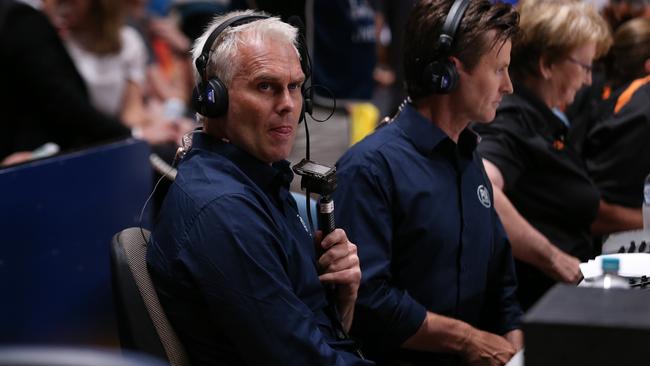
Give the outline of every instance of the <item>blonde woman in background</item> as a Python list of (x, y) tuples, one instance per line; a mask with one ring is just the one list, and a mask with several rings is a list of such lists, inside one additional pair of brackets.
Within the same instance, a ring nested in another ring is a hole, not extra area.
[(524, 309), (530, 308), (555, 282), (577, 283), (581, 277), (579, 263), (593, 256), (590, 226), (598, 212), (600, 197), (598, 190), (587, 174), (582, 161), (567, 139), (567, 123), (554, 110), (561, 109), (571, 103), (580, 87), (591, 84), (592, 61), (608, 51), (611, 41), (608, 25), (593, 7), (582, 2), (540, 1), (523, 1), (519, 6), (522, 37), (514, 42), (510, 68), (515, 93), (504, 97), (493, 123), (474, 127), (483, 139), (478, 147), (494, 189), (494, 204), (510, 240), (515, 258), (519, 283), (518, 297)]

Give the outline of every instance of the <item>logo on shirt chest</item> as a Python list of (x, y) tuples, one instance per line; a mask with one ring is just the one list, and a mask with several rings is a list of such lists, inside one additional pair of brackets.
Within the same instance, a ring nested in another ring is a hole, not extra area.
[(301, 223), (306, 233), (311, 237), (312, 235), (310, 231), (302, 218), (298, 213), (296, 216), (298, 216), (297, 217)]
[(491, 201), (488, 189), (483, 185), (479, 185), (477, 189), (477, 194), (479, 202), (485, 207), (488, 208), (492, 207), (491, 206)]

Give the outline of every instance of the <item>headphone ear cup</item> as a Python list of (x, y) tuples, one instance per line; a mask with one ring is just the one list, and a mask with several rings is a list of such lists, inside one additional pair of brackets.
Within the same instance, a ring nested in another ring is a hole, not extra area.
[(458, 73), (454, 64), (447, 60), (442, 61), (434, 61), (426, 66), (424, 72), (424, 78), (427, 82), (430, 88), (429, 90), (434, 93), (441, 94), (446, 94), (452, 91), (457, 85), (459, 77)]
[(447, 86), (442, 93), (448, 93), (455, 89), (458, 84), (459, 79), (459, 75), (455, 65), (450, 61), (444, 61), (446, 72), (448, 79)]
[(228, 106), (228, 94), (227, 89), (223, 83), (217, 78), (213, 78), (205, 82), (201, 82), (193, 91), (193, 102), (192, 104), (196, 111), (205, 117), (214, 118), (220, 117), (226, 113)]
[(204, 98), (206, 117), (214, 118), (219, 117), (225, 114), (228, 108), (228, 93), (227, 89), (220, 79), (215, 77), (207, 81), (206, 87), (204, 90)]
[(191, 105), (194, 110), (195, 111), (202, 115), (205, 115), (205, 112), (203, 104), (203, 100), (201, 94), (202, 89), (203, 91), (203, 83), (199, 81), (199, 84), (194, 87), (192, 91)]

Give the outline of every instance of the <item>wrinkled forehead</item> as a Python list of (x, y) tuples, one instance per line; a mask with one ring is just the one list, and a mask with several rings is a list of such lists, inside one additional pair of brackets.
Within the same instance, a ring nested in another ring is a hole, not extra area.
[(263, 31), (257, 28), (243, 28), (236, 36), (236, 48), (239, 50), (246, 47), (261, 47), (273, 43), (275, 47), (280, 47), (290, 49), (300, 58), (300, 54), (295, 44), (293, 39), (288, 38), (279, 30), (272, 28), (266, 29)]
[(235, 72), (236, 76), (252, 77), (254, 75), (263, 74), (269, 77), (281, 77), (286, 76), (292, 79), (301, 79), (305, 77), (295, 47), (292, 43), (282, 39), (266, 39), (268, 40), (256, 39), (241, 45), (238, 49), (237, 56), (235, 62)]

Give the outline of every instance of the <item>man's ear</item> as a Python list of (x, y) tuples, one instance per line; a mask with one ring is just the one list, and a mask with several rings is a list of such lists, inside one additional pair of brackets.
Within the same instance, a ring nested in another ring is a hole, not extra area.
[(468, 71), (465, 67), (463, 63), (457, 57), (453, 56), (449, 56), (448, 59), (451, 63), (453, 63), (456, 69), (459, 73), (462, 72), (463, 72), (467, 73)]
[(644, 69), (646, 74), (650, 74), (650, 58), (648, 59), (646, 59), (644, 63)]

